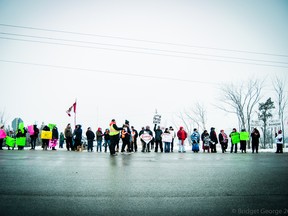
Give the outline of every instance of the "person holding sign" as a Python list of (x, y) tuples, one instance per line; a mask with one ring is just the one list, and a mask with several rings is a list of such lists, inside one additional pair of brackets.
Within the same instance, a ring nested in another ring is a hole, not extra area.
[(158, 145), (159, 145), (161, 153), (163, 152), (163, 148), (162, 137), (163, 132), (160, 127), (159, 125), (157, 128), (156, 130), (156, 128), (157, 124), (154, 125), (155, 139), (155, 144), (156, 144), (155, 148), (155, 152), (158, 152)]
[(54, 125), (52, 131), (52, 138), (49, 142), (49, 147), (53, 149), (51, 150), (55, 150), (53, 151), (57, 150), (54, 148), (56, 147), (58, 142), (59, 136), (58, 127), (57, 129), (56, 125)]
[(139, 134), (140, 135), (140, 139), (142, 143), (142, 151), (140, 152), (150, 152), (150, 143), (152, 142), (153, 136), (153, 132), (151, 131), (149, 126), (146, 126), (146, 130), (142, 129)]
[(237, 145), (240, 141), (240, 136), (239, 132), (237, 132), (236, 128), (233, 128), (233, 129), (229, 136), (231, 139), (231, 149), (230, 153), (233, 153), (233, 149), (235, 145), (235, 149), (234, 153), (237, 153)]
[(240, 149), (242, 153), (245, 152), (246, 154), (246, 143), (247, 145), (246, 141), (249, 140), (249, 133), (245, 131), (247, 130), (243, 129), (242, 129), (240, 133)]
[(0, 126), (0, 150), (3, 150), (2, 146), (3, 144), (3, 142), (6, 137), (6, 133), (4, 129), (4, 125), (2, 123)]
[(24, 150), (24, 146), (26, 145), (26, 135), (27, 131), (23, 126), (21, 129), (19, 128), (16, 135), (16, 145), (18, 146), (18, 150)]
[(42, 130), (41, 137), (42, 142), (42, 146), (43, 150), (47, 150), (49, 144), (49, 140), (52, 139), (52, 132), (51, 132), (49, 127), (46, 125), (45, 125)]
[(37, 125), (33, 125), (32, 128), (34, 129), (29, 131), (29, 127), (28, 129), (30, 136), (31, 149), (29, 150), (35, 150), (36, 145), (36, 141), (38, 137), (39, 133), (39, 128), (38, 130)]
[(165, 153), (169, 153), (170, 151), (170, 145), (172, 141), (172, 135), (167, 127), (164, 132), (164, 133), (161, 134), (161, 136), (165, 146)]

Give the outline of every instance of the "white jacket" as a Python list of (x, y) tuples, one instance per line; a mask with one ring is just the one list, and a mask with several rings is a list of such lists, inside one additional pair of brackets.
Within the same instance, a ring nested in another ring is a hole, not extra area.
[(276, 137), (276, 144), (283, 144), (283, 135), (282, 134), (278, 134)]

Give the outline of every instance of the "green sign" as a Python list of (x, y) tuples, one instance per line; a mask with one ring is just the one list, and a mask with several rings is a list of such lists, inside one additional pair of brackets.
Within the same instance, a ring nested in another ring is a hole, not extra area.
[(20, 122), (22, 123), (19, 123), (19, 127), (18, 127), (22, 132), (23, 133), (24, 133), (24, 129), (25, 125), (24, 127), (24, 122)]
[(48, 124), (48, 128), (49, 126), (50, 130), (54, 130), (52, 129), (57, 125), (55, 124)]
[(25, 146), (26, 142), (26, 137), (18, 137), (20, 138), (16, 138), (16, 145), (19, 146)]
[(15, 139), (11, 137), (7, 136), (6, 138), (6, 142), (5, 140), (7, 146), (12, 147), (14, 147), (15, 143)]
[(232, 144), (236, 144), (240, 142), (240, 134), (237, 132), (233, 132), (230, 134), (231, 138)]
[(245, 131), (246, 132), (240, 132), (240, 140), (245, 140), (245, 141), (249, 140), (249, 133)]

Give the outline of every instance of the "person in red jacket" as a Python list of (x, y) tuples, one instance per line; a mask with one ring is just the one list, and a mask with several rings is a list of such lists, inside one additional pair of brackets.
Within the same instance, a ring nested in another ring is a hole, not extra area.
[(177, 152), (181, 152), (185, 153), (186, 151), (185, 152), (184, 142), (187, 137), (187, 133), (182, 126), (181, 126), (178, 132), (177, 131), (177, 135), (179, 142), (179, 151)]

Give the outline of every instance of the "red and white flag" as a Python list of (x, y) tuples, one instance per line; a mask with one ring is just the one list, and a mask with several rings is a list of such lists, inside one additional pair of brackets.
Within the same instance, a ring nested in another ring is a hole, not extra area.
[(65, 112), (69, 115), (67, 116), (71, 116), (71, 114), (70, 114), (73, 108), (74, 113), (76, 113), (76, 102), (72, 103), (74, 104)]

